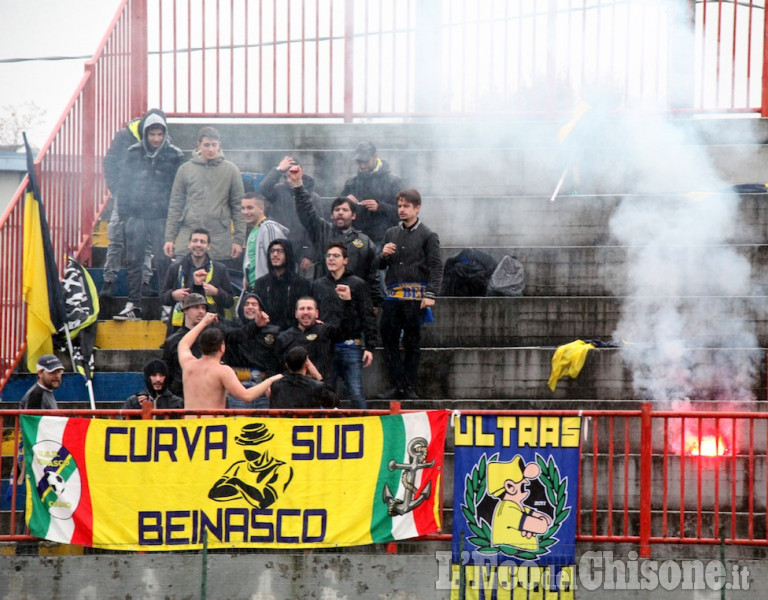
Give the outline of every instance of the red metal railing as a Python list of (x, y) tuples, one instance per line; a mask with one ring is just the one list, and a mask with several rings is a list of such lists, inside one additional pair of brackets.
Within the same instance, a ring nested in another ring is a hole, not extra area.
[[(765, 472), (768, 459), (768, 414), (753, 412), (687, 412), (653, 411), (650, 404), (643, 404), (639, 411), (463, 411), (468, 415), (477, 414), (555, 416), (581, 416), (583, 421), (577, 514), (577, 542), (637, 543), (640, 557), (648, 557), (654, 544), (720, 544), (768, 546), (768, 479)], [(18, 411), (11, 410), (0, 413), (0, 428), (3, 432), (3, 447), (0, 453), (3, 480), (7, 480), (15, 466), (19, 438)], [(257, 416), (307, 416), (331, 418), (347, 414), (388, 414), (401, 411), (398, 403), (394, 403), (389, 411), (236, 411)], [(0, 517), (0, 541), (29, 540), (20, 529), (20, 508), (13, 504)], [(129, 414), (140, 415), (139, 411), (101, 410), (44, 411), (48, 415), (112, 418)], [(143, 417), (161, 416), (180, 411), (144, 411)], [(447, 540), (451, 535), (442, 534), (425, 539)], [(451, 468), (450, 445), (445, 469)], [(452, 490), (446, 489), (445, 498), (451, 498)], [(233, 411), (213, 411), (223, 416)], [(713, 437), (716, 445), (707, 445)], [(190, 411), (208, 414), (212, 411)]]
[(151, 24), (149, 70), (151, 102), (175, 116), (319, 117), (352, 120), (356, 118), (391, 117), (545, 114), (569, 111), (583, 98), (620, 110), (653, 110), (751, 112), (764, 111), (765, 25), (765, 5), (752, 0), (652, 2), (567, 0), (529, 1), (497, 0), (491, 5), (471, 0), (444, 2), (353, 0), (264, 0), (246, 3), (228, 3), (212, 0), (161, 2), (153, 0), (148, 13)]
[[(106, 189), (102, 178), (102, 160), (114, 133), (135, 115), (144, 113), (146, 109), (146, 21), (145, 0), (124, 0), (92, 59), (86, 65), (84, 75), (52, 133), (38, 154), (35, 163), (57, 263), (62, 273), (66, 264), (64, 258), (70, 251), (86, 262), (90, 256), (90, 239), (95, 221), (103, 207)], [(21, 290), (23, 254), (23, 201), (26, 178), (0, 219), (0, 285), (3, 289), (0, 307), (0, 390), (4, 385), (24, 354), (26, 322)]]
[[(579, 99), (609, 89), (612, 108), (747, 112), (768, 112), (768, 46), (765, 7), (751, 0), (671, 3), (569, 0), (525, 1), (497, 0), (492, 7), (469, 0), (447, 2), (340, 0), (261, 0), (239, 3), (216, 0), (124, 0), (69, 104), (35, 161), (58, 261), (69, 251), (87, 261), (93, 223), (103, 207), (105, 190), (100, 163), (115, 132), (129, 119), (145, 112), (149, 101), (177, 117), (295, 117), (354, 118), (439, 116), (454, 117), (532, 113), (548, 114), (571, 109)], [(22, 227), (22, 185), (0, 219), (0, 259), (3, 294), (0, 311), (0, 390), (23, 355), (25, 323), (21, 299)]]

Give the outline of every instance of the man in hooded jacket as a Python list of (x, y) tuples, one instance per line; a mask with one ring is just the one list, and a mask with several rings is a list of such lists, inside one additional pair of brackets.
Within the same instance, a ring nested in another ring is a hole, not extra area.
[[(112, 208), (107, 227), (107, 235), (109, 242), (104, 265), (103, 284), (100, 293), (100, 298), (114, 297), (114, 285), (123, 263), (123, 254), (125, 243), (124, 223), (120, 220), (118, 208), (118, 191), (120, 172), (129, 148), (134, 144), (141, 141), (140, 133), (142, 121), (142, 117), (137, 117), (129, 122), (115, 134), (103, 160), (104, 178), (110, 193)], [(156, 295), (149, 282), (152, 276), (151, 254), (146, 251), (142, 274), (143, 279), (142, 292), (144, 296), (152, 296)]]
[[(257, 294), (245, 292), (242, 297), (238, 310), (238, 318), (233, 322), (221, 323), (225, 334), (226, 352), (224, 356), (224, 362), (233, 368), (242, 384), (249, 388), (280, 372), (282, 368), (276, 350), (276, 344), (280, 329), (271, 323), (271, 319), (261, 306), (261, 302)], [(226, 408), (269, 408), (269, 401), (267, 397), (248, 403), (228, 395)]]
[(122, 407), (124, 409), (141, 409), (147, 401), (152, 404), (154, 409), (179, 409), (184, 408), (184, 400), (180, 397), (173, 394), (168, 388), (168, 370), (165, 362), (159, 359), (152, 359), (144, 365), (143, 369), (145, 388), (127, 398)]
[(119, 218), (125, 222), (126, 254), (126, 266), (129, 292), (128, 301), (124, 309), (113, 318), (117, 320), (141, 320), (142, 267), (147, 246), (151, 248), (160, 277), (164, 277), (170, 261), (163, 253), (163, 241), (171, 191), (176, 173), (183, 161), (183, 151), (170, 143), (165, 115), (160, 109), (151, 109), (142, 119), (141, 141), (128, 149), (125, 161), (120, 171), (118, 194), (120, 200), (118, 204)]
[(298, 299), (311, 294), (311, 287), (310, 282), (295, 272), (293, 249), (292, 245), (288, 239), (278, 239), (272, 241), (267, 248), (269, 272), (255, 281), (253, 292), (261, 299), (262, 308), (269, 316), (271, 324), (278, 326), (281, 331), (292, 327), (295, 323), (295, 307)]
[[(309, 267), (316, 261), (316, 249), (313, 245), (308, 232), (299, 217), (294, 201), (294, 194), (292, 186), (288, 181), (289, 171), (292, 167), (300, 165), (294, 157), (285, 156), (275, 168), (269, 171), (259, 185), (259, 193), (265, 198), (267, 203), (266, 212), (268, 216), (286, 227), (289, 231), (287, 237), (291, 242), (300, 275), (307, 277)], [(314, 191), (315, 183), (314, 177), (302, 172), (302, 179), (303, 187), (307, 194), (307, 201), (314, 206), (320, 206), (320, 196)]]

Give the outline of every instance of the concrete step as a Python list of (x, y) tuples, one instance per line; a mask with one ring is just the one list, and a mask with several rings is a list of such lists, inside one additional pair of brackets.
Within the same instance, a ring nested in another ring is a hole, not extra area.
[[(622, 308), (629, 299), (603, 296), (551, 296), (545, 297), (524, 296), (520, 297), (440, 297), (433, 311), (435, 322), (422, 328), (422, 347), (446, 348), (465, 347), (499, 347), (558, 346), (580, 339), (611, 341), (622, 314)], [(661, 298), (660, 305), (673, 304), (685, 314), (685, 310), (707, 313), (718, 320), (718, 330), (725, 331), (729, 317), (737, 324), (745, 322), (755, 333), (760, 347), (768, 347), (768, 316), (761, 308), (765, 303), (765, 296), (692, 296)], [(160, 314), (158, 299), (142, 299), (147, 321), (131, 322), (99, 321), (96, 345), (104, 349), (133, 348), (156, 349), (164, 339), (164, 325), (158, 321), (150, 325), (148, 321)], [(699, 330), (685, 333), (690, 345), (707, 344), (709, 333), (704, 322)], [(116, 314), (125, 304), (125, 298), (108, 298), (101, 315)], [(642, 339), (630, 340), (639, 343)]]
[[(126, 369), (118, 371), (112, 370), (96, 369), (93, 378), (93, 390), (95, 399), (99, 402), (122, 402), (130, 395), (144, 387), (144, 378), (139, 365), (139, 369)], [(71, 405), (66, 408), (73, 408), (78, 407), (85, 408), (89, 407), (89, 397), (84, 378), (80, 374), (69, 372), (64, 375), (61, 387), (55, 393), (57, 403), (65, 405), (72, 403), (80, 403), (80, 406)], [(14, 374), (2, 390), (0, 400), (5, 408), (7, 403), (19, 402), (28, 389), (36, 382), (36, 374)]]
[[(561, 123), (541, 120), (498, 122), (379, 124), (275, 124), (219, 123), (226, 155), (244, 171), (263, 172), (275, 167), (286, 153), (298, 158), (317, 182), (317, 192), (326, 197), (339, 194), (346, 179), (355, 173), (352, 148), (361, 140), (373, 140), (381, 157), (389, 161), (407, 187), (415, 187), (429, 195), (475, 194), (480, 187), (486, 192), (501, 195), (551, 195), (565, 166), (574, 155), (578, 155), (579, 181), (575, 184), (581, 193), (625, 193), (628, 189), (655, 192), (700, 190), (718, 174), (720, 183), (763, 182), (768, 149), (761, 144), (768, 136), (765, 120), (695, 120), (682, 118), (661, 126), (656, 119), (625, 119), (617, 115), (602, 116), (603, 124), (594, 136), (587, 131), (565, 145), (557, 139)], [(194, 149), (199, 124), (170, 123), (170, 132), (175, 144), (188, 152)], [(656, 172), (668, 167), (668, 156), (674, 156), (677, 167), (673, 176), (658, 177)], [(691, 160), (700, 163), (703, 170), (682, 167)], [(574, 190), (574, 181), (569, 179), (563, 189), (565, 195)]]
[(124, 321), (105, 320), (98, 323), (96, 340), (95, 345), (102, 350), (135, 349), (157, 349), (164, 342), (167, 332), (166, 324), (158, 320)]
[[(422, 346), (443, 348), (453, 346), (477, 347), (534, 346), (558, 346), (579, 339), (611, 340), (622, 313), (622, 307), (628, 299), (611, 297), (525, 297), (439, 298), (434, 309), (435, 322), (422, 328)], [(768, 321), (761, 307), (765, 305), (764, 297), (698, 297), (660, 298), (659, 306), (673, 305), (684, 315), (686, 311), (702, 311), (717, 319), (721, 331), (727, 330), (726, 323), (731, 317), (735, 323), (745, 320), (755, 333), (760, 347), (768, 347)], [(708, 337), (707, 323), (703, 323), (700, 330), (685, 332), (690, 345), (696, 346)], [(628, 340), (640, 343), (641, 339)]]
[[(630, 250), (627, 246), (553, 246), (523, 247), (485, 246), (480, 248), (498, 261), (505, 255), (516, 256), (523, 264), (525, 275), (525, 296), (625, 296), (630, 290), (627, 279), (627, 263)], [(751, 280), (751, 292), (756, 295), (768, 295), (768, 245), (756, 244), (718, 245), (708, 247), (707, 252), (719, 253), (732, 250), (747, 259), (752, 267)], [(465, 247), (441, 245), (443, 261), (459, 253)], [(691, 247), (669, 246), (664, 251), (673, 256), (677, 253), (691, 251)]]
[[(453, 193), (444, 195), (435, 194), (430, 191), (424, 195), (420, 216), (439, 236), (442, 245), (470, 247), (506, 246), (525, 247), (599, 246), (616, 244), (610, 230), (610, 222), (619, 205), (626, 203), (641, 210), (646, 206), (652, 211), (651, 201), (677, 201), (681, 196), (653, 194), (564, 195), (552, 203), (549, 196), (520, 196), (511, 194), (487, 195)], [(738, 202), (737, 219), (743, 226), (723, 232), (723, 242), (738, 244), (763, 244), (768, 236), (768, 204), (765, 194), (746, 194), (739, 196), (728, 196), (726, 202)], [(700, 202), (712, 202), (716, 200), (693, 196), (677, 204), (682, 207)]]
[[(637, 407), (643, 398), (632, 387), (632, 373), (624, 363), (622, 353), (628, 350), (615, 348), (595, 349), (590, 351), (580, 375), (574, 379), (565, 378), (558, 382), (554, 393), (547, 386), (555, 347), (483, 348), (426, 348), (422, 350), (420, 373), (417, 391), (423, 400), (406, 403), (408, 408), (426, 408), (455, 407), (459, 400), (490, 402), (487, 406), (497, 408), (518, 407), (500, 402), (521, 399), (540, 407), (539, 401), (559, 401), (572, 408), (591, 408), (595, 406)], [(709, 365), (721, 361), (725, 352), (729, 360), (751, 367), (758, 378), (749, 388), (755, 399), (766, 399), (766, 389), (764, 368), (765, 350), (736, 348), (725, 351), (718, 349), (692, 348), (681, 352), (681, 358), (691, 365)], [(150, 359), (160, 355), (160, 350), (97, 350), (95, 354), (96, 372), (137, 371)], [(373, 365), (364, 372), (364, 387), (367, 397), (373, 400), (375, 395), (389, 388), (382, 350), (375, 350)], [(701, 384), (692, 400), (704, 403), (721, 399), (722, 389), (718, 384)], [(387, 404), (379, 401), (378, 407)]]

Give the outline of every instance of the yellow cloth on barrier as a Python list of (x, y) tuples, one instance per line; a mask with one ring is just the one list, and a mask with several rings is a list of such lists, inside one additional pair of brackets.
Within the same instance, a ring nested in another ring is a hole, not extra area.
[(549, 388), (554, 392), (558, 381), (566, 376), (573, 378), (577, 378), (585, 363), (588, 351), (596, 346), (577, 339), (576, 341), (558, 347), (553, 355), (551, 373), (548, 383)]

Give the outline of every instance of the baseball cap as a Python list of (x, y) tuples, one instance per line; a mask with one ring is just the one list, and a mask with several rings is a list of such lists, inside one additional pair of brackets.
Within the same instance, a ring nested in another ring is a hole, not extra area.
[(189, 293), (184, 299), (182, 303), (182, 310), (186, 309), (193, 306), (203, 305), (207, 305), (207, 301), (203, 295), (196, 293)]
[(368, 141), (364, 141), (357, 144), (355, 150), (354, 161), (366, 162), (370, 161), (376, 153), (376, 147), (372, 142)]
[(38, 360), (36, 366), (37, 371), (43, 370), (49, 373), (61, 369), (63, 371), (64, 367), (61, 361), (54, 355), (47, 354), (41, 356)]

